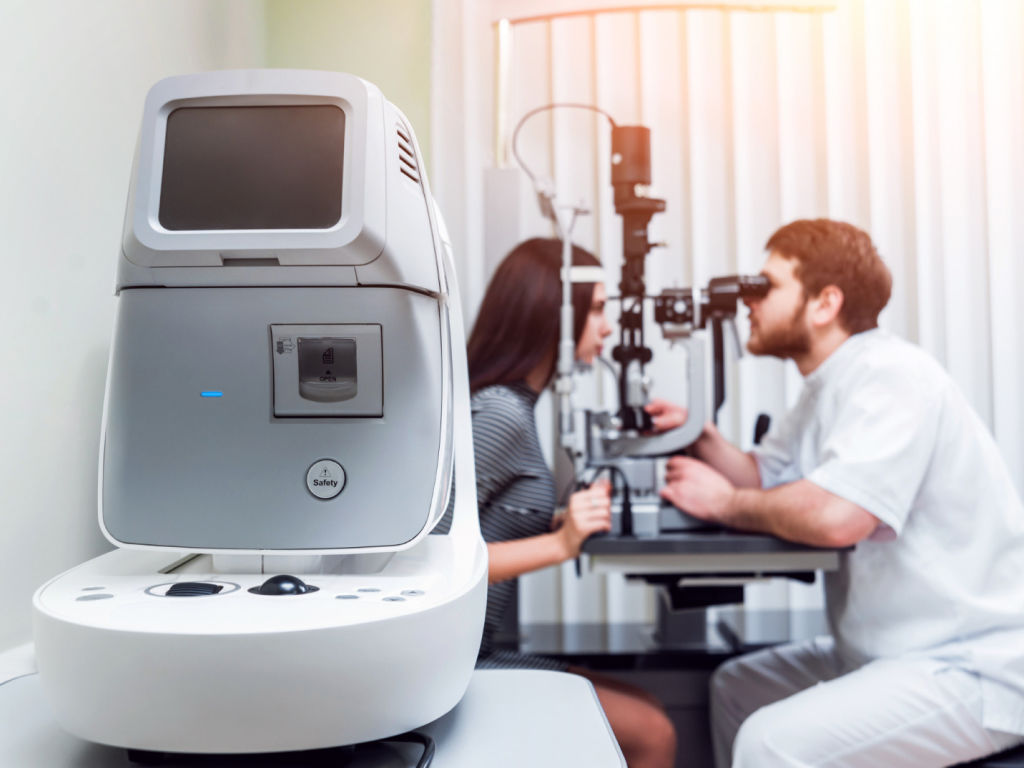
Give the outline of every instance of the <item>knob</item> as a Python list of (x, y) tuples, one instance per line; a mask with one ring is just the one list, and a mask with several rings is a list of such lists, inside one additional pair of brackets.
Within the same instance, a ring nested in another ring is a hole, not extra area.
[(263, 595), (298, 595), (315, 591), (319, 588), (304, 583), (301, 579), (294, 576), (282, 574), (268, 578), (263, 584), (250, 590), (250, 592)]

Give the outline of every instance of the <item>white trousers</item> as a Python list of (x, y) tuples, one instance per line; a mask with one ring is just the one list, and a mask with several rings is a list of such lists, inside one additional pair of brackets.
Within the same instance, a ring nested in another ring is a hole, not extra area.
[(1022, 736), (987, 730), (981, 726), (982, 706), (980, 684), (977, 676), (939, 660), (915, 657), (874, 661), (855, 669), (846, 665), (835, 651), (831, 637), (776, 647), (734, 659), (716, 670), (711, 683), (711, 716), (716, 768), (928, 768), (951, 765), (992, 754), (1024, 741)]

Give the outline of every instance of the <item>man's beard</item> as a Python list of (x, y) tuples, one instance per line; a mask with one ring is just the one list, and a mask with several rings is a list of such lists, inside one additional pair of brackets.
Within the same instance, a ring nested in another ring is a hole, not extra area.
[(797, 309), (787, 325), (767, 331), (760, 325), (756, 336), (752, 333), (748, 341), (747, 348), (751, 354), (773, 356), (784, 359), (799, 357), (805, 355), (810, 351), (811, 341), (809, 330), (800, 320), (807, 305), (807, 297)]

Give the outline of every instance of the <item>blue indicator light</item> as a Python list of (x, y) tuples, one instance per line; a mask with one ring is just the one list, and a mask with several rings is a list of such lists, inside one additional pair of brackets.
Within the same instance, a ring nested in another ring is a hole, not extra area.
[(223, 396), (223, 393), (220, 391), (204, 391), (200, 393), (201, 397), (208, 398), (218, 398)]

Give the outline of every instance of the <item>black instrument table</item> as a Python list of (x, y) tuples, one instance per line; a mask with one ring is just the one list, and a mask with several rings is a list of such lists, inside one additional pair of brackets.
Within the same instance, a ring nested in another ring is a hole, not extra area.
[(679, 574), (684, 580), (691, 576), (701, 579), (700, 583), (706, 583), (709, 576), (725, 583), (732, 578), (744, 578), (792, 575), (796, 573), (838, 569), (843, 550), (818, 548), (782, 540), (773, 536), (715, 529), (662, 534), (656, 537), (595, 536), (588, 539), (583, 545), (581, 558), (584, 569), (596, 573), (620, 573), (633, 576), (652, 574)]

